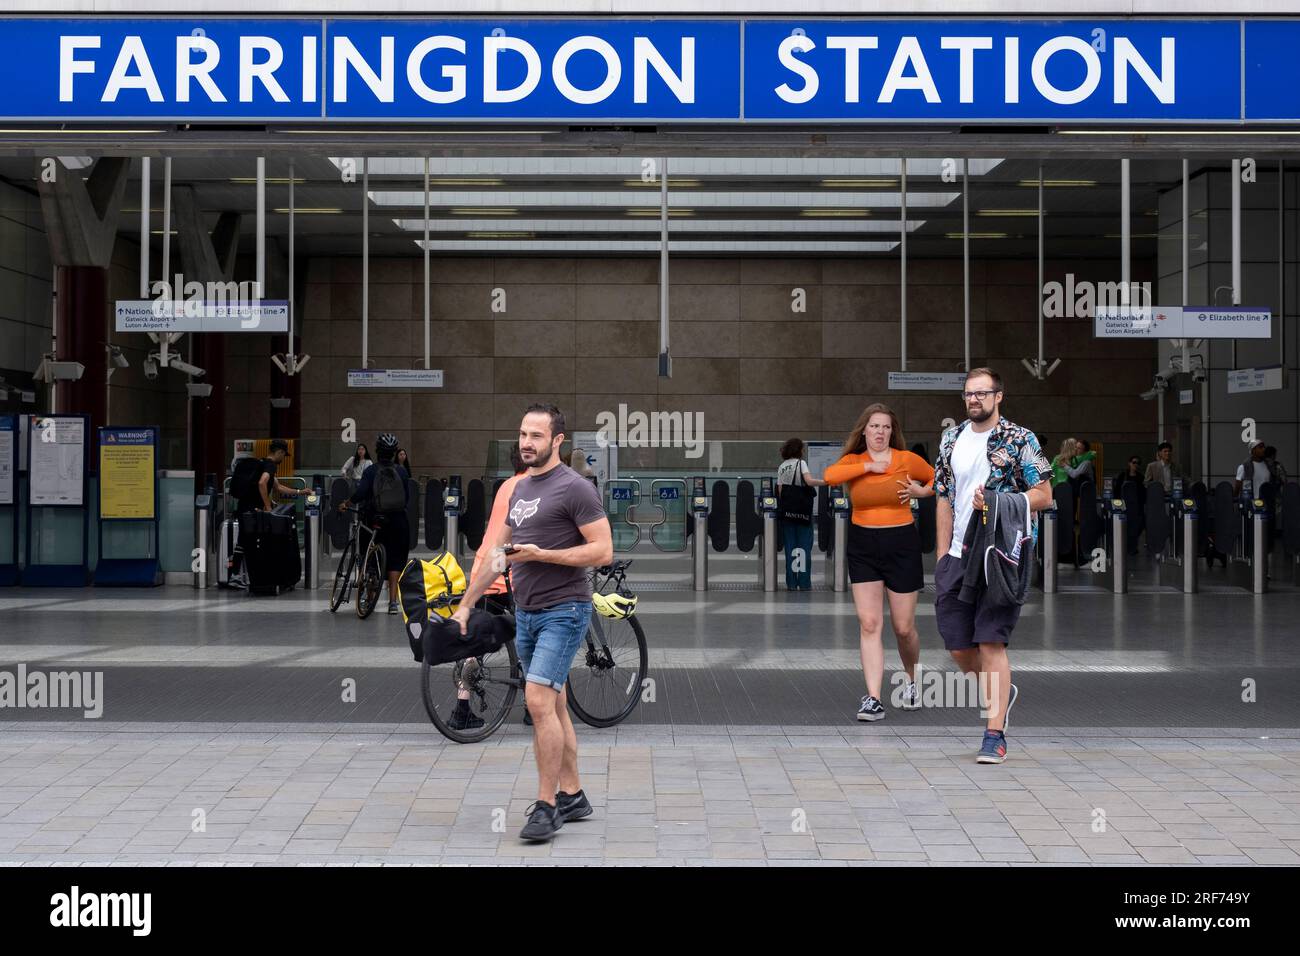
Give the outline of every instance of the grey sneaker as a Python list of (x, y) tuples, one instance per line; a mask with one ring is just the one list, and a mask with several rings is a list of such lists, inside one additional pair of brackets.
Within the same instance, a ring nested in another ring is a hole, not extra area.
[(390, 615), (395, 615), (399, 613), (399, 606), (398, 602), (394, 600), (389, 600), (387, 612)]
[(879, 699), (873, 696), (868, 695), (861, 698), (861, 705), (857, 715), (858, 721), (876, 721), (884, 718), (886, 715), (883, 705)]
[(919, 691), (914, 681), (908, 681), (905, 688), (903, 698), (901, 705), (901, 709), (906, 710), (920, 710), (922, 705)]

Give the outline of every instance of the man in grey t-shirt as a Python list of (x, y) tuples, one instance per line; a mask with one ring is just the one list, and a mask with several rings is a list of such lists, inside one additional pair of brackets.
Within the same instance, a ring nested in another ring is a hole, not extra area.
[(577, 737), (568, 713), (565, 687), (570, 666), (588, 628), (592, 607), (586, 569), (608, 564), (613, 560), (612, 533), (600, 498), (594, 486), (560, 461), (559, 452), (566, 430), (563, 414), (553, 405), (534, 404), (526, 410), (519, 431), (519, 457), (529, 468), (512, 491), (509, 513), (493, 549), (494, 560), (479, 564), (454, 617), (465, 632), (470, 610), (509, 562), (516, 609), (516, 650), (526, 678), (525, 699), (534, 727), (534, 747), (539, 779), (538, 799), (526, 812), (529, 818), (520, 835), (524, 840), (549, 841), (564, 822), (590, 815), (593, 809), (580, 788), (577, 765)]

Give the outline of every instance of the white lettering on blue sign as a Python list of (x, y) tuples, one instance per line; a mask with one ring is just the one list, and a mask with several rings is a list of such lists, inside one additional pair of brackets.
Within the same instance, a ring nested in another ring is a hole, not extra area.
[(737, 121), (994, 121), (1300, 119), (1300, 105), (1290, 93), (1298, 79), (1293, 50), (1300, 45), (1300, 20), (808, 20), (336, 20), (8, 19), (0, 33), (0, 82), (10, 94), (0, 104), (1, 117), (50, 120), (103, 118), (384, 120), (637, 119)]

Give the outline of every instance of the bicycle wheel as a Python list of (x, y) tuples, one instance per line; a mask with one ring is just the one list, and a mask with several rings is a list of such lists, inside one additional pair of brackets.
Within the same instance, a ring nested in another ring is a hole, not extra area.
[(384, 580), (385, 553), (382, 545), (373, 544), (367, 551), (364, 561), (361, 583), (357, 601), (357, 616), (362, 619), (367, 618), (374, 610), (381, 594)]
[(583, 722), (594, 727), (610, 727), (624, 720), (635, 708), (640, 698), (648, 667), (648, 650), (643, 630), (638, 618), (612, 619), (593, 613), (586, 638), (571, 669), (567, 686), (568, 703), (574, 715)]
[[(518, 692), (518, 682), (522, 679), (514, 643), (512, 639), (496, 651), (483, 656), (450, 663), (433, 665), (426, 662), (421, 665), (421, 692), (427, 714), (440, 732), (450, 740), (460, 743), (474, 743), (485, 739), (499, 728), (511, 710)], [(458, 690), (463, 688), (469, 694), (464, 709), (458, 710)]]
[(352, 583), (352, 576), (355, 570), (356, 552), (356, 545), (354, 540), (349, 540), (340, 557), (335, 576), (329, 602), (329, 609), (331, 613), (335, 612), (348, 598)]

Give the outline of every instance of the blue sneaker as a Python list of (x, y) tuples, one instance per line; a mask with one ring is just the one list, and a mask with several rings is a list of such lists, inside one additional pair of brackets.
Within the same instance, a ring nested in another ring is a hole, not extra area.
[(1002, 732), (985, 730), (981, 747), (976, 759), (977, 763), (984, 764), (1000, 764), (1006, 759), (1007, 749), (1005, 736)]

